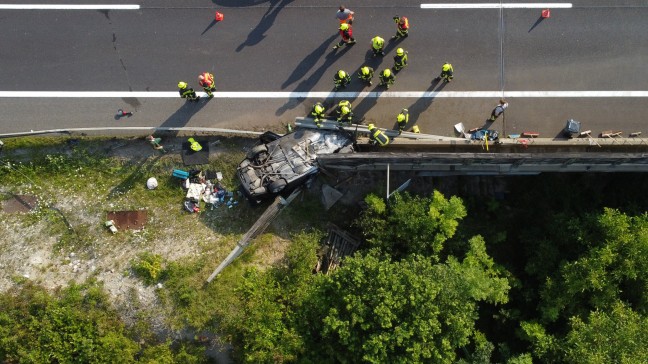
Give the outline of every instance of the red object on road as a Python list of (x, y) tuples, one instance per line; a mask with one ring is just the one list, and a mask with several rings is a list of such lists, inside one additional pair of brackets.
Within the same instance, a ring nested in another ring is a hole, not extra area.
[(550, 10), (548, 9), (543, 9), (541, 13), (542, 18), (549, 18), (550, 16)]
[(215, 13), (215, 20), (218, 22), (222, 21), (224, 19), (224, 15), (221, 13), (217, 11)]

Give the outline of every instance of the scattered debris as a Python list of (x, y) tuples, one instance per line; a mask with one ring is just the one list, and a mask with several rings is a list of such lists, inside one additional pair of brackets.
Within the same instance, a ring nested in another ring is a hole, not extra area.
[(322, 250), (316, 266), (314, 269), (315, 274), (320, 272), (327, 274), (338, 267), (344, 257), (352, 255), (356, 251), (360, 244), (360, 240), (356, 238), (332, 224), (329, 229), (326, 242)]
[(158, 186), (158, 182), (156, 178), (152, 177), (151, 177), (146, 181), (147, 188), (151, 190), (157, 188)]
[[(105, 226), (114, 234), (118, 232), (118, 229), (115, 227), (114, 222), (113, 220), (109, 220), (105, 222)], [(73, 257), (71, 253), (70, 255), (72, 257)]]
[(324, 204), (325, 210), (329, 210), (344, 194), (329, 185), (325, 184), (322, 187), (322, 203)]

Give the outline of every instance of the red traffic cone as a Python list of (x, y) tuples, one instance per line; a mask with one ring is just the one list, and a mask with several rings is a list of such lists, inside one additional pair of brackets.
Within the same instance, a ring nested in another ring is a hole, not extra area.
[(224, 19), (224, 15), (221, 13), (217, 11), (215, 13), (215, 20), (218, 22), (222, 21)]
[(543, 9), (541, 13), (541, 17), (544, 18), (549, 18), (550, 16), (550, 10), (548, 9)]

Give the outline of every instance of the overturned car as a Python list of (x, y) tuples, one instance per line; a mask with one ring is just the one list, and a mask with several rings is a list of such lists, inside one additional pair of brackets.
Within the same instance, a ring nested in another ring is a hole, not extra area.
[(353, 147), (354, 139), (350, 133), (344, 130), (304, 129), (299, 129), (292, 133), (281, 136), (266, 133), (261, 138), (261, 143), (250, 150), (244, 160), (239, 164), (237, 171), (242, 190), (251, 201), (258, 201), (285, 192), (289, 192), (302, 185), (319, 172), (317, 158), (318, 154), (344, 153), (350, 153), (354, 151)]

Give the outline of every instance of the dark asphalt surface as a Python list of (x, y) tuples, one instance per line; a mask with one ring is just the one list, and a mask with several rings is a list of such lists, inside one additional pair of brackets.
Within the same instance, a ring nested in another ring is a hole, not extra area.
[[(421, 1), (398, 1), (346, 2), (357, 13), (353, 28), (357, 45), (337, 52), (330, 49), (338, 40), (335, 12), (340, 3), (331, 1), (279, 0), (266, 1), (218, 0), (65, 1), (72, 4), (141, 4), (142, 10), (106, 11), (0, 10), (0, 91), (175, 91), (178, 80), (185, 80), (197, 89), (196, 76), (206, 70), (214, 73), (219, 91), (332, 91), (332, 76), (339, 68), (354, 73), (365, 63), (379, 70), (392, 65), (395, 47), (401, 46), (409, 52), (410, 65), (399, 74), (391, 91), (582, 91), (648, 90), (648, 72), (645, 65), (648, 58), (648, 6), (642, 1), (574, 1), (573, 9), (553, 9), (551, 18), (542, 20), (539, 9), (481, 9), (447, 10), (420, 9)], [(0, 133), (59, 128), (114, 126), (189, 126), (262, 130), (279, 126), (307, 114), (315, 99), (217, 99), (186, 105), (184, 100), (167, 98), (0, 98)], [(510, 108), (491, 127), (509, 133), (536, 131), (547, 137), (557, 135), (568, 117), (579, 120), (596, 134), (603, 130), (642, 131), (648, 106), (645, 98), (509, 98)], [(499, 99), (495, 98), (369, 98), (353, 100), (356, 114), (383, 127), (393, 127), (395, 116), (404, 106), (410, 108), (411, 117), (425, 133), (452, 135), (452, 125), (461, 121), (469, 128), (482, 125)], [(387, 39), (396, 32), (392, 17), (400, 14), (408, 16), (411, 24), (410, 37), (400, 42), (390, 42), (384, 59), (369, 58), (369, 41), (375, 34)], [(455, 67), (455, 81), (445, 86), (430, 84), (446, 59)], [(136, 112), (132, 118), (117, 120), (114, 116), (118, 107)], [(354, 81), (346, 91), (374, 90)], [(226, 14), (223, 23), (212, 22), (216, 9)], [(331, 105), (340, 100), (332, 98), (325, 101)]]

